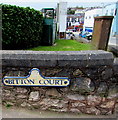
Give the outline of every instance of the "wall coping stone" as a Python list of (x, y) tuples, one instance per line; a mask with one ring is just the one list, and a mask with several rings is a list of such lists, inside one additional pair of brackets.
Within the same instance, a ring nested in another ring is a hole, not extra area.
[(2, 66), (11, 67), (58, 67), (83, 67), (98, 66), (113, 65), (113, 59), (114, 61), (113, 54), (110, 52), (109, 52), (101, 50), (95, 50), (89, 51), (91, 50), (83, 51), (34, 51), (16, 50), (2, 50), (1, 49), (0, 54), (2, 54)]

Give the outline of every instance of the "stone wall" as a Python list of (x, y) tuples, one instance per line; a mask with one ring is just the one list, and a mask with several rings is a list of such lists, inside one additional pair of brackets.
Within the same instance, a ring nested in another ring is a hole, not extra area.
[(23, 107), (31, 109), (47, 110), (61, 112), (71, 112), (81, 114), (86, 114), (105, 115), (112, 114), (117, 112), (118, 102), (117, 97), (118, 99), (118, 59), (114, 59), (112, 53), (107, 52), (99, 50), (100, 51), (87, 51), (61, 52), (49, 52), (23, 51), (2, 51), (2, 73), (3, 77), (6, 76), (27, 76), (32, 68), (36, 68), (40, 69), (42, 75), (48, 77), (69, 77), (71, 84), (67, 87), (11, 87), (2, 85), (2, 101), (3, 105), (8, 106), (14, 106)]

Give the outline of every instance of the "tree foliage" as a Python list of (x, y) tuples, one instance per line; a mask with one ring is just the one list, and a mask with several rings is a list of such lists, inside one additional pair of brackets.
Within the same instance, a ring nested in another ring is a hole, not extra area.
[(67, 11), (67, 13), (68, 15), (75, 14), (75, 10), (71, 10), (71, 9), (70, 7)]
[(38, 11), (30, 8), (28, 6), (27, 8), (15, 6), (9, 5), (3, 5), (2, 3), (2, 49), (25, 49), (38, 46), (40, 45), (40, 42), (42, 38), (43, 19), (43, 18), (42, 14)]

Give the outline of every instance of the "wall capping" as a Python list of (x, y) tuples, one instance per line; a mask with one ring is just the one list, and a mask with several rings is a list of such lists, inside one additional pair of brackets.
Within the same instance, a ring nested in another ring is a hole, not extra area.
[(4, 66), (11, 67), (9, 66), (16, 67), (58, 67), (78, 67), (76, 66), (83, 67), (97, 66), (108, 65), (113, 65), (114, 57), (113, 59), (113, 54), (110, 52), (105, 51), (101, 50), (95, 50), (89, 51), (91, 50), (85, 51), (32, 51), (14, 50), (16, 51), (8, 50), (2, 50), (0, 52), (2, 55), (2, 64), (3, 68)]

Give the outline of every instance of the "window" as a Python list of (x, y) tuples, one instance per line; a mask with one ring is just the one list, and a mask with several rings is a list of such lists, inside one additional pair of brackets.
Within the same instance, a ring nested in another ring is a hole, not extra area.
[(76, 19), (72, 18), (72, 22), (74, 22), (74, 20)]
[(70, 18), (67, 18), (67, 22), (71, 21), (70, 20)]
[(111, 11), (110, 15), (113, 16), (114, 10), (115, 9), (111, 9)]
[(69, 26), (71, 26), (71, 23), (69, 23)]
[(106, 14), (104, 15), (108, 15), (108, 10), (106, 10)]

